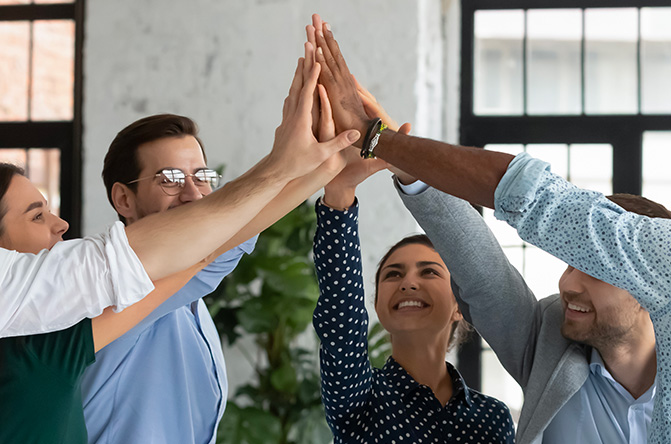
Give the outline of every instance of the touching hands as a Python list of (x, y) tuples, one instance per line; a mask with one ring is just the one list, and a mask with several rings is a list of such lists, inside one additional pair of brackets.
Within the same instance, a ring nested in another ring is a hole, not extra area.
[[(411, 124), (406, 122), (399, 127), (395, 120), (391, 118), (381, 105), (371, 93), (358, 82), (354, 76), (352, 76), (363, 104), (366, 112), (369, 118), (380, 117), (387, 127), (392, 130), (407, 135), (411, 129)], [(390, 171), (395, 174), (399, 181), (404, 184), (409, 184), (417, 181), (414, 177), (410, 175), (390, 164), (387, 164)]]
[[(346, 130), (334, 138), (319, 143), (313, 132), (313, 112), (314, 97), (320, 72), (320, 64), (315, 64), (309, 69), (305, 66), (306, 60), (300, 57), (288, 95), (284, 102), (282, 122), (275, 132), (275, 139), (273, 147), (268, 159), (275, 170), (287, 175), (289, 180), (302, 176), (311, 172), (321, 165), (335, 154), (349, 146), (361, 136), (357, 130)], [(309, 49), (306, 44), (306, 54)]]
[[(317, 46), (316, 59), (322, 68), (319, 81), (325, 87), (331, 102), (336, 131), (338, 133), (351, 128), (357, 130), (364, 135), (370, 122), (357, 91), (356, 86), (328, 24), (321, 22), (321, 18), (316, 14), (313, 17), (313, 26), (315, 30), (315, 38)], [(356, 147), (361, 147), (362, 142), (361, 138), (355, 143)]]

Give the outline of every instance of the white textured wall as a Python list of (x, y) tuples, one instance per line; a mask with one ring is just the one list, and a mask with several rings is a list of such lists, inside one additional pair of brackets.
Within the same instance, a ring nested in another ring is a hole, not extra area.
[[(226, 179), (230, 180), (243, 172), (270, 150), (275, 127), (280, 123), (281, 109), (297, 59), (302, 53), (305, 27), (312, 12), (318, 12), (331, 23), (352, 71), (377, 97), (396, 120), (414, 122), (417, 134), (438, 137), (442, 134), (442, 46), (440, 29), (441, 0), (252, 0), (88, 0), (85, 37), (84, 130), (84, 233), (89, 234), (98, 231), (116, 218), (107, 202), (100, 175), (104, 153), (117, 132), (132, 121), (150, 114), (169, 112), (190, 116), (198, 122), (211, 165), (227, 163)], [(372, 294), (372, 276), (376, 262), (391, 244), (417, 227), (396, 196), (387, 173), (380, 173), (360, 187), (358, 194), (362, 205), (361, 230), (368, 293)]]

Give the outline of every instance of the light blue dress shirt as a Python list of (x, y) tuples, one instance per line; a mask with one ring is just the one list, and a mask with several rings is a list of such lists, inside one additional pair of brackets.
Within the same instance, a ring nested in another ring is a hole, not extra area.
[(550, 172), (548, 164), (521, 153), (510, 164), (495, 193), (495, 216), (515, 227), (522, 238), (550, 253), (572, 266), (601, 280), (630, 292), (649, 313), (655, 329), (657, 356), (656, 394), (648, 436), (648, 444), (669, 443), (671, 433), (671, 312), (671, 219), (650, 218), (626, 211), (599, 193), (578, 188)]
[(578, 444), (637, 444), (646, 442), (648, 428), (651, 422), (656, 383), (640, 397), (636, 399), (619, 383), (609, 373), (596, 349), (592, 349), (589, 376), (581, 388), (561, 409), (549, 425), (543, 435), (543, 444), (563, 444), (567, 443)]
[(82, 387), (85, 417), (90, 443), (109, 444), (202, 444), (215, 442), (217, 426), (224, 410), (227, 393), (226, 369), (219, 336), (205, 305), (201, 298), (215, 289), (221, 280), (235, 268), (243, 253), (251, 253), (256, 241), (255, 237), (222, 255), (198, 274), (134, 328), (96, 354), (96, 361), (85, 373)]

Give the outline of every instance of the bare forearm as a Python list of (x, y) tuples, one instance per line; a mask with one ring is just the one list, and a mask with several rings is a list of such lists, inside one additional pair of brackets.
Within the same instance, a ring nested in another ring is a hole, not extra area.
[(330, 188), (326, 187), (322, 202), (329, 207), (343, 211), (349, 208), (354, 202), (356, 194), (356, 188)]
[(92, 319), (94, 346), (96, 352), (123, 335), (134, 327), (154, 310), (180, 289), (208, 263), (201, 262), (185, 270), (154, 282), (155, 289), (140, 301), (116, 314), (110, 306), (100, 315)]
[(266, 229), (318, 191), (336, 175), (337, 171), (332, 171), (327, 168), (318, 168), (314, 173), (295, 179), (287, 184), (281, 192), (273, 199), (247, 224), (237, 233), (221, 246), (211, 255), (211, 260), (243, 242), (258, 234)]
[(182, 270), (200, 261), (212, 253), (215, 249), (228, 241), (255, 217), (261, 208), (265, 207), (283, 189), (290, 179), (275, 169), (266, 158), (242, 176), (200, 200), (159, 214), (150, 215), (127, 227), (126, 230), (129, 242), (152, 280), (157, 280)]
[(476, 204), (492, 208), (494, 204), (494, 192), (513, 157), (508, 154), (476, 148), (459, 146), (422, 138), (400, 134), (386, 129), (382, 133), (378, 146), (374, 149), (377, 156), (437, 189)]

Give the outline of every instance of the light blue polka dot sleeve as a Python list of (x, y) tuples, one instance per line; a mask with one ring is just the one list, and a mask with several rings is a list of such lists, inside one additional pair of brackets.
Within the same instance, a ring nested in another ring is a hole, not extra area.
[(658, 389), (648, 443), (666, 443), (671, 433), (671, 396), (669, 389), (671, 382), (671, 318), (670, 310), (671, 292), (671, 220), (643, 216), (625, 211), (599, 193), (578, 188), (550, 172), (549, 164), (521, 153), (510, 164), (495, 193), (495, 216), (516, 228), (521, 238), (541, 248), (574, 267), (601, 280), (629, 291), (651, 315), (657, 340), (658, 371), (657, 375)]

